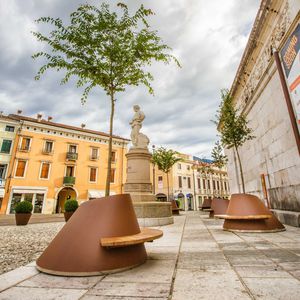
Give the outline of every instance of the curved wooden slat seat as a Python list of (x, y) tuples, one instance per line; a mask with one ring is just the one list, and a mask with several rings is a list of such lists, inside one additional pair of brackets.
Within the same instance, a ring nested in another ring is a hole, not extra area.
[(214, 210), (210, 208), (206, 208), (201, 210), (208, 212), (210, 212)]
[(141, 228), (141, 232), (137, 234), (133, 235), (116, 237), (109, 237), (101, 238), (100, 243), (102, 247), (111, 248), (124, 247), (139, 244), (146, 242), (152, 241), (159, 238), (163, 236), (163, 232), (161, 230), (149, 228)]
[(257, 220), (268, 219), (272, 217), (273, 216), (269, 215), (265, 214), (267, 215), (248, 215), (244, 216), (232, 215), (215, 215), (216, 218), (228, 220)]

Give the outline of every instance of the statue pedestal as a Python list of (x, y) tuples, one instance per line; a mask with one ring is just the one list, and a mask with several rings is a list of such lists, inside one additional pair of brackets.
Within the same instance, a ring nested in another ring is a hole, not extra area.
[(155, 196), (152, 192), (152, 185), (150, 179), (150, 165), (151, 155), (147, 148), (131, 148), (126, 155), (127, 159), (127, 179), (124, 188), (125, 193), (130, 193), (138, 221), (141, 226), (160, 226), (174, 223), (172, 214), (171, 203), (167, 202), (157, 202)]

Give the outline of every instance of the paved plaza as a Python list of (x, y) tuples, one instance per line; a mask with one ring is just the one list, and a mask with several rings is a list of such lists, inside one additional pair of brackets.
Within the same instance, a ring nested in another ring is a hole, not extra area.
[[(231, 233), (222, 230), (222, 221), (208, 218), (207, 214), (200, 212), (190, 212), (174, 218), (176, 224), (160, 227), (164, 232), (164, 237), (146, 245), (149, 257), (148, 261), (142, 266), (123, 272), (102, 276), (69, 278), (46, 275), (38, 272), (35, 267), (33, 262), (1, 275), (0, 284), (0, 299), (20, 299), (24, 300), (43, 299), (82, 299), (86, 300), (107, 299), (126, 299), (130, 300), (143, 299), (236, 299), (299, 299), (300, 291), (300, 228), (287, 227), (287, 231), (277, 233), (261, 234)], [(32, 224), (31, 229), (42, 224)], [(56, 223), (50, 223), (46, 226), (51, 226)]]

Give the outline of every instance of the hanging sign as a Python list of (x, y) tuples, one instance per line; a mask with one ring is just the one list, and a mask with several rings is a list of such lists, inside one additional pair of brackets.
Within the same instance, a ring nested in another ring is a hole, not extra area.
[(300, 132), (300, 23), (296, 28), (289, 38), (280, 52), (282, 62), (285, 73), (287, 83), (291, 98), (292, 103), (296, 118), (299, 132)]

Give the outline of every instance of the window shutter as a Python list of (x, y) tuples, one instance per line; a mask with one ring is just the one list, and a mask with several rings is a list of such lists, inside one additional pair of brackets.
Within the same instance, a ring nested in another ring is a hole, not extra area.
[(11, 140), (3, 140), (2, 146), (1, 148), (1, 152), (6, 153), (10, 153), (11, 146), (12, 142)]
[(26, 162), (27, 161), (18, 161), (17, 169), (16, 172), (16, 176), (19, 177), (24, 177)]

